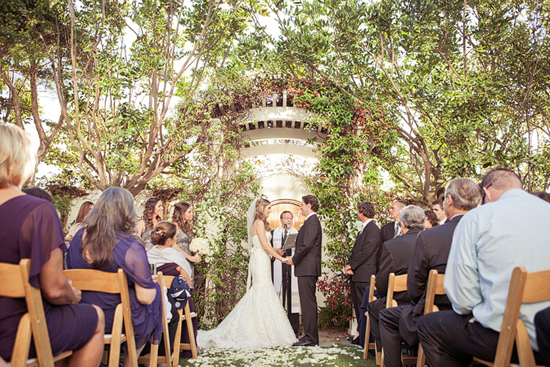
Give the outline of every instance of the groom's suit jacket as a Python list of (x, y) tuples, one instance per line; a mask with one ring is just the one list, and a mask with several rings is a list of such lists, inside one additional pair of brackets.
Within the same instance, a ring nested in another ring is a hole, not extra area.
[(300, 230), (296, 242), (295, 253), (292, 259), (295, 266), (295, 276), (299, 277), (302, 276), (321, 276), (321, 255), (322, 233), (321, 224), (316, 214), (312, 215), (305, 221)]
[(371, 220), (357, 237), (350, 256), (348, 262), (354, 273), (351, 278), (352, 281), (357, 282), (369, 282), (372, 274), (376, 274), (377, 268), (377, 260), (380, 244), (380, 231), (375, 222)]

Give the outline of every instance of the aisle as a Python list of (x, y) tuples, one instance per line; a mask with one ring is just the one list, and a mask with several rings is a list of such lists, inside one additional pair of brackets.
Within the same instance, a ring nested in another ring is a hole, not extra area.
[(362, 349), (355, 346), (335, 343), (331, 346), (307, 347), (297, 347), (274, 349), (255, 349), (243, 351), (214, 349), (208, 350), (196, 360), (188, 360), (180, 359), (181, 367), (219, 367), (223, 366), (228, 367), (269, 366), (302, 366), (351, 367), (360, 366), (375, 367), (374, 357), (366, 361), (362, 359), (363, 355)]

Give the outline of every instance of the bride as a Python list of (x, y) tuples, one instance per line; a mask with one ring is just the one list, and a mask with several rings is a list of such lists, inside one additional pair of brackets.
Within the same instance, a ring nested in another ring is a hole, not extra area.
[(247, 292), (230, 313), (219, 325), (216, 329), (198, 332), (197, 344), (205, 348), (232, 348), (236, 349), (251, 348), (265, 348), (285, 346), (291, 346), (296, 340), (294, 332), (272, 284), (271, 275), (271, 262), (270, 255), (285, 264), (288, 260), (280, 256), (269, 244), (271, 235), (267, 221), (268, 216), (271, 212), (271, 203), (265, 199), (256, 199), (249, 208), (247, 217), (248, 233), (248, 241), (250, 252), (247, 287)]

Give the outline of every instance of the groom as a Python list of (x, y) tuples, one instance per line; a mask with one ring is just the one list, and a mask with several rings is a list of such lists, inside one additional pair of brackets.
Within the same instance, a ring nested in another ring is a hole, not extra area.
[(309, 346), (318, 345), (319, 341), (317, 325), (317, 314), (316, 285), (318, 278), (321, 274), (321, 254), (322, 232), (321, 225), (316, 213), (319, 207), (318, 199), (312, 195), (307, 195), (302, 197), (302, 205), (301, 203), (302, 215), (306, 216), (305, 221), (300, 230), (296, 241), (295, 254), (290, 258), (288, 263), (295, 266), (295, 275), (298, 279), (298, 288), (305, 336), (293, 345), (295, 346)]

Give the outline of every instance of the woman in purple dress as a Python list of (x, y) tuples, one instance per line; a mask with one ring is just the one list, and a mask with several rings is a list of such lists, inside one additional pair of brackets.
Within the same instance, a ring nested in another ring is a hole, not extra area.
[[(153, 247), (147, 254), (150, 264), (157, 264), (157, 271), (161, 271), (166, 275), (177, 276), (181, 275), (189, 285), (190, 279), (189, 274), (191, 268), (184, 254), (175, 249), (179, 231), (178, 225), (172, 222), (164, 221), (155, 225), (151, 235)], [(172, 306), (172, 317), (169, 324), (170, 340), (174, 340), (178, 322), (177, 310)], [(189, 343), (190, 339), (185, 321), (182, 326), (181, 343)], [(195, 341), (198, 333), (198, 321), (196, 317), (192, 319)], [(189, 296), (188, 300), (191, 312), (196, 312), (196, 307), (192, 299)], [(182, 358), (191, 358), (192, 354), (190, 350), (186, 350), (181, 354)], [(170, 284), (166, 284), (166, 288), (170, 289)]]
[[(16, 264), (23, 258), (31, 258), (30, 284), (42, 291), (44, 307), (53, 354), (57, 355), (64, 351), (74, 350), (68, 362), (68, 366), (98, 366), (102, 357), (104, 342), (104, 319), (102, 310), (96, 306), (80, 304), (81, 292), (71, 286), (65, 277), (63, 271), (63, 253), (66, 249), (60, 222), (55, 208), (47, 201), (23, 193), (20, 188), (34, 170), (34, 160), (28, 135), (21, 129), (12, 125), (0, 125), (0, 224), (0, 242), (2, 246), (0, 253), (0, 262)], [(10, 361), (19, 320), (28, 310), (24, 299), (13, 299), (0, 297), (0, 357)]]
[[(120, 267), (127, 273), (136, 345), (138, 356), (148, 340), (158, 345), (162, 328), (160, 288), (152, 279), (145, 249), (139, 240), (134, 237), (136, 215), (134, 208), (133, 196), (126, 189), (114, 187), (104, 191), (93, 208), (84, 221), (85, 227), (78, 231), (72, 241), (67, 256), (67, 264), (69, 269), (96, 269), (108, 272), (117, 272)], [(105, 333), (111, 333), (115, 309), (121, 300), (119, 295), (99, 292), (83, 292), (82, 297), (82, 302), (100, 306), (105, 314)], [(125, 365), (129, 365), (128, 353), (125, 353)]]

